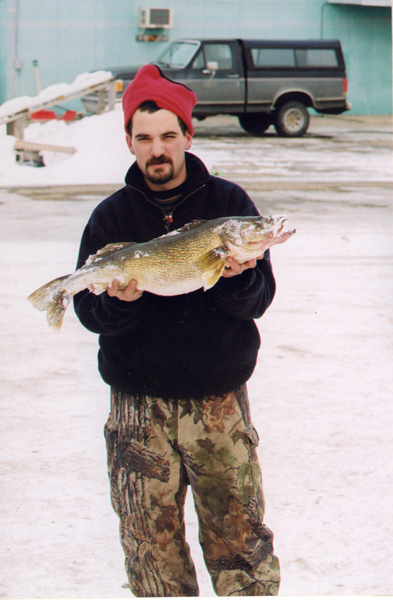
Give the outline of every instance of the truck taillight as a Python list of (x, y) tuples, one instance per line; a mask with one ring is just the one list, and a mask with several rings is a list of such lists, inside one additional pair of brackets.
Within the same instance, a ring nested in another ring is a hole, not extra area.
[(346, 94), (348, 90), (348, 82), (347, 78), (344, 78), (342, 82), (342, 87), (343, 93), (345, 93)]

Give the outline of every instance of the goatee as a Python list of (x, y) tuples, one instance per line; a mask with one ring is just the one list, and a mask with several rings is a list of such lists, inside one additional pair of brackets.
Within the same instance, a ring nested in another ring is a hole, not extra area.
[[(151, 183), (158, 184), (163, 184), (167, 183), (172, 180), (174, 174), (174, 170), (173, 163), (170, 158), (161, 157), (150, 159), (146, 164), (145, 176)], [(148, 167), (162, 164), (168, 164), (170, 168), (167, 172), (162, 171), (149, 174)]]

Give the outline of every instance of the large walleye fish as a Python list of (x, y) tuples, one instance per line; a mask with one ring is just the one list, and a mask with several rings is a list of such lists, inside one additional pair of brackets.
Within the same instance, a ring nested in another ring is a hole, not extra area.
[(73, 273), (53, 280), (32, 293), (28, 299), (36, 309), (47, 312), (47, 319), (50, 327), (60, 330), (65, 311), (73, 296), (86, 288), (94, 287), (94, 294), (98, 295), (107, 290), (115, 279), (121, 283), (120, 288), (125, 288), (132, 279), (137, 281), (138, 289), (164, 296), (172, 296), (194, 291), (202, 287), (206, 290), (214, 286), (222, 274), (228, 257), (233, 257), (240, 263), (259, 257), (270, 247), (285, 241), (296, 231), (287, 229), (287, 216), (275, 216), (267, 217), (226, 217), (205, 221), (194, 221), (179, 229), (145, 243), (121, 243), (109, 244), (89, 257), (84, 266)]

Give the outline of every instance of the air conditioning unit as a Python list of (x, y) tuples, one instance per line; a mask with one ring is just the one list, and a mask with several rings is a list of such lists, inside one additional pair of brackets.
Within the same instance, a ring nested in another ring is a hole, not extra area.
[(172, 28), (173, 24), (173, 16), (171, 8), (156, 8), (144, 7), (139, 9), (139, 27), (143, 29), (167, 29)]

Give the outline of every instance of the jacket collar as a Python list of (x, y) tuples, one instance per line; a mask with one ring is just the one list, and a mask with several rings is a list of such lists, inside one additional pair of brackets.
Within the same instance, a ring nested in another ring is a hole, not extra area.
[[(188, 174), (192, 173), (192, 177), (188, 177), (186, 181), (186, 185), (184, 189), (184, 194), (188, 195), (205, 184), (209, 181), (210, 176), (203, 162), (196, 156), (188, 152), (185, 153), (186, 161), (186, 168)], [(131, 166), (126, 175), (125, 182), (127, 185), (139, 191), (148, 197), (152, 196), (153, 192), (145, 183), (143, 175), (135, 161)]]

